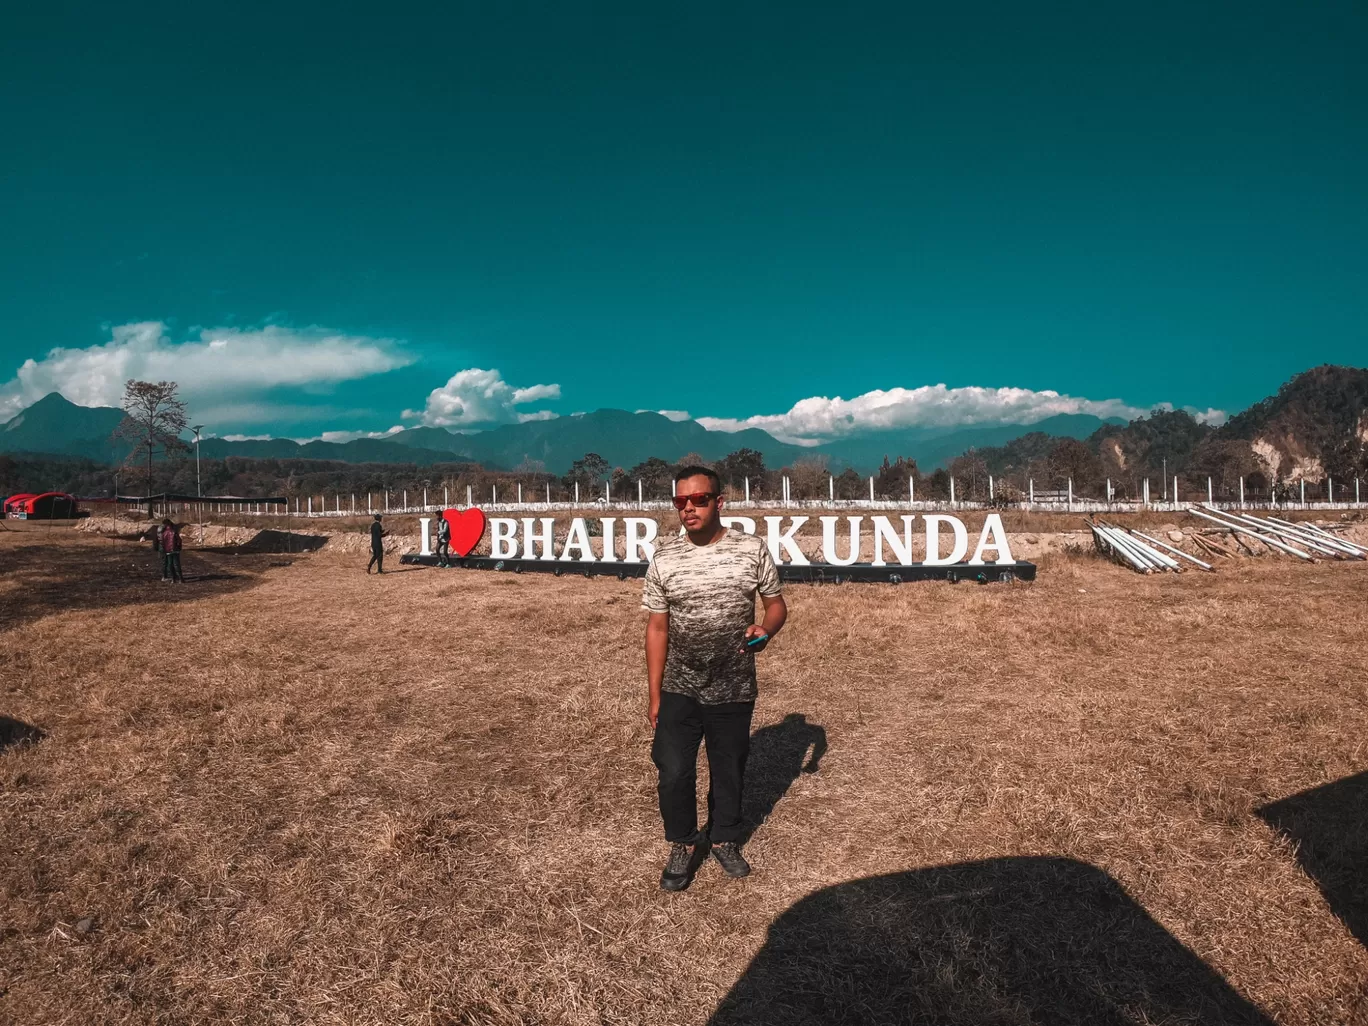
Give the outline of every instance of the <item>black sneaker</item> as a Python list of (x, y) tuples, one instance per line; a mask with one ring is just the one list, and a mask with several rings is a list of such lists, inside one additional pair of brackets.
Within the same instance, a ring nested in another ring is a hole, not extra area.
[(693, 867), (692, 851), (689, 845), (681, 843), (672, 843), (669, 857), (661, 875), (660, 885), (663, 890), (678, 891), (685, 889), (691, 881)]
[(739, 847), (735, 842), (719, 842), (712, 846), (711, 852), (728, 876), (734, 878), (742, 878), (748, 876), (751, 870), (749, 865), (741, 854)]

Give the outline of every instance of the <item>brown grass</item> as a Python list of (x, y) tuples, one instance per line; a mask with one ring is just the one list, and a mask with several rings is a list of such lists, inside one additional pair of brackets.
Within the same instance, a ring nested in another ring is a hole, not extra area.
[[(367, 578), (357, 558), (186, 552), (187, 586), (158, 584), (146, 547), (70, 533), (0, 533), (0, 713), (44, 730), (46, 738), (0, 751), (0, 1023), (681, 1023), (726, 1022), (919, 1021), (945, 1023), (1256, 1021), (1309, 1024), (1368, 1023), (1368, 955), (1299, 864), (1293, 846), (1255, 814), (1265, 804), (1368, 769), (1368, 566), (1249, 559), (1212, 574), (1145, 578), (1087, 555), (1046, 555), (1037, 584), (790, 587), (791, 626), (762, 659), (757, 725), (782, 743), (753, 760), (755, 791), (779, 799), (746, 848), (756, 874), (736, 883), (707, 865), (688, 892), (666, 896), (656, 885), (662, 852), (644, 710), (639, 583), (418, 569)], [(789, 713), (824, 729), (829, 748), (816, 773), (793, 774), (780, 758)]]

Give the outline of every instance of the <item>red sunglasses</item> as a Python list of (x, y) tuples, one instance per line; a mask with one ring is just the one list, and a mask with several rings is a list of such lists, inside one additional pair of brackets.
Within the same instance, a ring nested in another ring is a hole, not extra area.
[(672, 500), (675, 508), (681, 511), (685, 509), (687, 504), (691, 503), (696, 508), (701, 508), (706, 506), (721, 493), (702, 492), (685, 495), (675, 495)]

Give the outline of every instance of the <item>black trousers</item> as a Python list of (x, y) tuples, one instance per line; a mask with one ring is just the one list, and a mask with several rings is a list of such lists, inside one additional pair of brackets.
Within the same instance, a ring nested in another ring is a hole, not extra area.
[(696, 773), (699, 743), (705, 742), (711, 782), (707, 798), (709, 821), (705, 829), (709, 840), (718, 843), (740, 840), (743, 829), (741, 816), (744, 773), (750, 740), (750, 725), (755, 702), (706, 705), (682, 694), (663, 692), (652, 748), (652, 758), (659, 772), (658, 795), (667, 841), (693, 844), (703, 839), (697, 824)]
[(368, 573), (373, 565), (381, 572), (383, 572), (383, 549), (373, 549), (367, 568)]
[(436, 554), (440, 563), (445, 564), (449, 562), (450, 558), (449, 542), (443, 540), (439, 537), (436, 544)]
[(181, 556), (178, 551), (163, 552), (163, 579), (170, 579), (174, 581), (183, 581), (183, 575), (181, 567)]

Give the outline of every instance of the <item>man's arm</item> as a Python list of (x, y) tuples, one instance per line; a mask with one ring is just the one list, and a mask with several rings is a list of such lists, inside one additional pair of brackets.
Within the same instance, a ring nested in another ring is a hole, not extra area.
[(669, 614), (652, 612), (648, 616), (645, 644), (648, 681), (648, 719), (653, 730), (656, 726), (661, 702), (661, 693), (668, 646), (668, 634)]
[(761, 596), (764, 612), (762, 623), (748, 627), (745, 633), (745, 640), (763, 636), (764, 640), (748, 647), (743, 641), (742, 649), (754, 653), (763, 650), (767, 645), (782, 628), (786, 620), (787, 614), (786, 602), (781, 594)]

